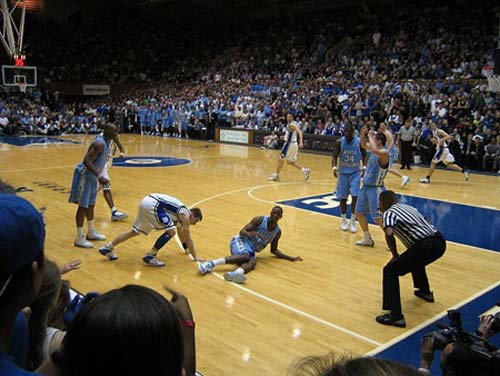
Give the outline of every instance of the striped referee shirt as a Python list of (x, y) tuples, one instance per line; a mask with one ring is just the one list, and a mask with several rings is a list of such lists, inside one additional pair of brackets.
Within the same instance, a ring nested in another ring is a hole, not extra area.
[(427, 222), (423, 216), (414, 207), (399, 203), (394, 203), (383, 215), (383, 228), (392, 227), (395, 234), (407, 248), (410, 248), (420, 241), (426, 238), (434, 235), (437, 231), (435, 227)]

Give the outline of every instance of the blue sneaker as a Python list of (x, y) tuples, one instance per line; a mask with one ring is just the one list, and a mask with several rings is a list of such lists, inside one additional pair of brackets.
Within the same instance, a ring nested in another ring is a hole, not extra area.
[(113, 253), (113, 248), (107, 247), (108, 246), (104, 246), (100, 248), (98, 250), (101, 255), (105, 256), (111, 261), (115, 261), (119, 258), (118, 257), (117, 255)]
[(211, 261), (207, 261), (205, 262), (201, 262), (198, 266), (199, 271), (201, 275), (204, 275), (212, 271), (215, 266), (215, 264)]
[(240, 284), (244, 283), (247, 279), (246, 275), (241, 273), (238, 273), (235, 271), (231, 272), (227, 272), (223, 275), (225, 280), (230, 282), (234, 282)]
[(147, 255), (143, 257), (143, 261), (147, 264), (154, 267), (164, 267), (166, 264), (155, 257), (150, 255)]

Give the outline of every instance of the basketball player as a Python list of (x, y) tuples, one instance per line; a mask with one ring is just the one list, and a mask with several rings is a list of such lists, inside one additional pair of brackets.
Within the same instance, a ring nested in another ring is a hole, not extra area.
[(437, 146), (435, 154), (431, 162), (431, 165), (429, 169), (428, 174), (425, 178), (420, 179), (420, 183), (428, 184), (430, 183), (430, 179), (438, 163), (442, 162), (449, 168), (463, 173), (467, 182), (470, 176), (470, 171), (455, 164), (455, 160), (453, 156), (449, 151), (447, 141), (451, 141), (453, 137), (448, 135), (446, 132), (438, 128), (436, 123), (430, 120), (430, 124), (432, 132), (432, 137), (431, 141)]
[[(360, 190), (358, 200), (356, 206), (356, 215), (361, 227), (363, 231), (363, 240), (355, 242), (359, 246), (373, 247), (374, 243), (370, 234), (366, 215), (370, 214), (374, 221), (380, 226), (382, 222), (378, 202), (380, 192), (385, 191), (384, 180), (389, 166), (390, 158), (389, 150), (385, 148), (387, 141), (385, 135), (382, 133), (375, 134), (373, 130), (368, 133), (368, 128), (364, 127), (361, 131), (360, 137), (361, 143), (361, 147), (369, 152), (367, 167), (363, 177), (363, 185)], [(366, 134), (368, 134), (369, 142), (366, 142)]]
[(281, 231), (278, 222), (282, 217), (283, 213), (283, 209), (278, 206), (274, 206), (269, 216), (258, 216), (253, 218), (250, 223), (243, 227), (237, 236), (232, 238), (230, 245), (231, 256), (203, 262), (198, 265), (200, 273), (204, 275), (210, 272), (218, 265), (229, 264), (238, 265), (237, 269), (231, 272), (225, 272), (224, 277), (227, 281), (239, 283), (244, 283), (247, 279), (246, 273), (248, 273), (255, 268), (256, 262), (256, 253), (260, 252), (269, 244), (271, 244), (271, 253), (280, 258), (292, 261), (302, 261), (302, 258), (298, 256), (289, 256), (281, 252), (278, 248), (278, 243), (281, 236)]
[[(351, 233), (356, 233), (356, 222), (355, 209), (360, 187), (361, 169), (361, 162), (365, 159), (366, 155), (365, 149), (361, 148), (359, 137), (354, 137), (352, 125), (346, 124), (344, 131), (344, 136), (335, 141), (332, 159), (332, 169), (334, 177), (338, 178), (336, 189), (336, 195), (340, 200), (340, 206), (342, 222), (341, 227), (342, 232), (350, 229)], [(351, 194), (351, 217), (350, 221), (346, 218), (347, 204), (347, 198)], [(337, 168), (337, 159), (339, 159), (339, 165)]]
[(293, 115), (290, 113), (287, 114), (287, 127), (285, 135), (285, 143), (282, 147), (276, 171), (268, 179), (272, 181), (279, 181), (279, 173), (283, 166), (285, 161), (289, 164), (301, 170), (304, 175), (304, 180), (308, 181), (310, 174), (310, 169), (302, 167), (301, 165), (296, 162), (299, 148), (303, 148), (303, 135), (297, 124), (293, 119)]
[(190, 225), (194, 225), (202, 220), (202, 214), (199, 208), (188, 209), (181, 201), (174, 197), (163, 194), (153, 193), (143, 198), (139, 206), (138, 213), (134, 223), (130, 230), (119, 235), (109, 243), (99, 249), (100, 253), (105, 256), (111, 261), (115, 261), (119, 258), (113, 251), (115, 246), (141, 234), (147, 235), (153, 230), (165, 230), (163, 234), (158, 238), (149, 252), (143, 257), (143, 261), (147, 264), (156, 267), (162, 267), (166, 264), (156, 258), (158, 251), (175, 235), (177, 226), (178, 233), (184, 248), (197, 261), (196, 253), (190, 233)]
[(393, 163), (397, 156), (398, 150), (394, 142), (394, 139), (392, 133), (389, 129), (385, 123), (381, 122), (379, 125), (379, 131), (384, 134), (387, 140), (387, 148), (390, 152), (390, 157), (388, 173), (390, 173), (402, 179), (401, 186), (402, 187), (406, 186), (410, 180), (410, 177), (403, 175), (396, 170), (392, 168)]
[(111, 217), (112, 221), (118, 221), (127, 218), (129, 214), (118, 211), (114, 204), (111, 188), (109, 173), (109, 169), (112, 164), (112, 160), (116, 150), (116, 146), (118, 146), (120, 153), (120, 157), (123, 157), (125, 151), (119, 139), (118, 134), (115, 134), (115, 136), (110, 142), (109, 147), (109, 151), (102, 175), (109, 181), (108, 184), (101, 184), (101, 189), (102, 187), (104, 197), (111, 211)]
[[(102, 136), (98, 136), (91, 144), (84, 158), (83, 162), (76, 166), (74, 171), (69, 202), (79, 204), (76, 215), (77, 236), (74, 245), (78, 247), (89, 248), (93, 247), (93, 244), (87, 240), (105, 240), (105, 236), (96, 232), (94, 228), (94, 209), (98, 187), (98, 183), (105, 185), (109, 184), (109, 179), (104, 176), (104, 167), (109, 151), (109, 147), (111, 140), (115, 138), (117, 130), (114, 124), (109, 123), (105, 124)], [(86, 238), (83, 232), (83, 228), (85, 217), (87, 218), (88, 226), (88, 232)]]

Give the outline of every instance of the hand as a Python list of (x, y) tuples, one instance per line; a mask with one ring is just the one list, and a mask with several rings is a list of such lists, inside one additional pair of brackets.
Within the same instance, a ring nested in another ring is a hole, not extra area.
[(478, 330), (481, 332), (483, 338), (486, 339), (490, 338), (493, 334), (492, 329), (495, 318), (493, 315), (486, 315), (480, 317), (480, 322)]
[(188, 300), (185, 296), (178, 292), (170, 288), (166, 285), (163, 287), (172, 294), (171, 302), (177, 311), (181, 321), (192, 321), (193, 318), (190, 306)]
[(364, 126), (360, 131), (360, 135), (361, 137), (365, 137), (368, 133), (368, 129), (369, 131), (368, 127)]
[(429, 369), (433, 359), (434, 351), (434, 341), (433, 337), (429, 336), (424, 336), (422, 340), (421, 351), (421, 367), (424, 368)]
[(120, 152), (119, 156), (122, 157), (124, 157), (125, 153), (124, 152)]
[(332, 169), (334, 177), (337, 178), (338, 178), (337, 168), (333, 167), (335, 168)]
[(303, 142), (300, 142), (299, 144), (299, 148), (302, 149), (303, 149), (304, 145)]
[(291, 259), (291, 261), (295, 262), (298, 261), (300, 262), (304, 260), (299, 256), (292, 256)]
[(80, 268), (81, 262), (80, 260), (74, 260), (72, 261), (67, 263), (60, 267), (60, 271), (61, 275), (63, 275), (71, 271), (72, 270)]

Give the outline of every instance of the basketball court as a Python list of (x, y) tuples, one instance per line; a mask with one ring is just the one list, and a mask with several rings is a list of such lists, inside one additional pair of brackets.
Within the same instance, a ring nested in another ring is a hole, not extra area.
[(94, 242), (94, 249), (74, 248), (76, 206), (67, 202), (74, 166), (81, 161), (94, 136), (41, 137), (0, 139), (0, 177), (17, 187), (24, 186), (34, 191), (21, 194), (40, 207), (46, 207), (47, 229), (46, 254), (59, 264), (75, 259), (82, 259), (82, 267), (66, 275), (75, 290), (102, 292), (128, 284), (142, 284), (163, 293), (165, 284), (183, 293), (189, 298), (196, 323), (197, 369), (205, 375), (283, 375), (294, 360), (303, 356), (330, 352), (370, 353), (418, 365), (420, 335), (432, 330), (450, 307), (462, 307), (465, 328), (474, 331), (478, 316), (494, 306), (500, 297), (500, 234), (500, 177), (475, 174), (466, 183), (461, 173), (437, 169), (430, 186), (418, 183), (418, 178), (425, 176), (426, 169), (416, 168), (408, 172), (412, 180), (403, 190), (399, 189), (400, 180), (388, 175), (385, 186), (403, 195), (401, 199), (414, 205), (450, 239), (446, 254), (427, 269), (437, 302), (430, 304), (414, 296), (410, 276), (401, 277), (402, 304), (408, 327), (403, 329), (378, 325), (373, 318), (381, 312), (381, 289), (382, 269), (389, 259), (382, 231), (372, 226), (371, 231), (376, 244), (374, 248), (360, 248), (353, 244), (363, 235), (340, 231), (339, 202), (331, 195), (336, 182), (331, 173), (330, 156), (300, 153), (299, 162), (312, 170), (310, 180), (306, 183), (298, 170), (285, 166), (281, 174), (281, 182), (268, 182), (267, 178), (275, 168), (278, 152), (237, 145), (124, 134), (120, 136), (127, 156), (116, 160), (110, 172), (115, 203), (119, 210), (130, 214), (124, 222), (111, 222), (109, 210), (100, 192), (96, 206), (96, 228), (110, 239), (131, 227), (141, 198), (156, 191), (174, 196), (188, 205), (202, 208), (204, 219), (191, 230), (199, 258), (210, 259), (229, 255), (229, 240), (255, 216), (269, 214), (274, 204), (284, 207), (280, 248), (285, 254), (301, 256), (305, 261), (295, 263), (277, 259), (266, 249), (259, 254), (256, 270), (252, 271), (246, 284), (237, 285), (223, 281), (222, 274), (232, 266), (219, 267), (215, 273), (201, 277), (194, 262), (185, 255), (177, 241), (171, 241), (158, 255), (167, 266), (156, 270), (141, 261), (160, 233), (137, 237), (115, 248), (120, 260), (111, 263), (96, 251), (104, 242)]

